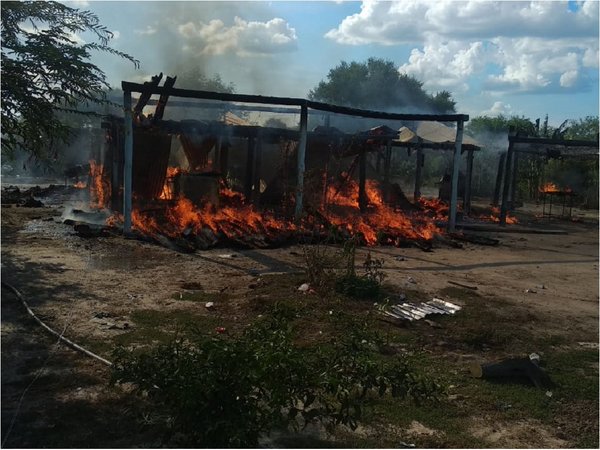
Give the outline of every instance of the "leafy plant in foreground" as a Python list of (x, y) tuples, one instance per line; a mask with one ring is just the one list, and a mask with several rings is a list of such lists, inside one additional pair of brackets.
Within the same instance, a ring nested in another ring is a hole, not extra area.
[(347, 333), (327, 347), (303, 348), (294, 345), (289, 314), (279, 308), (274, 315), (250, 327), (239, 337), (221, 336), (205, 340), (199, 336), (192, 341), (176, 339), (145, 354), (136, 355), (122, 348), (115, 350), (113, 382), (133, 382), (138, 393), (145, 393), (161, 416), (169, 436), (184, 436), (182, 444), (209, 447), (243, 447), (256, 446), (260, 435), (278, 427), (298, 428), (311, 422), (320, 422), (329, 428), (342, 424), (355, 428), (370, 395), (406, 397), (418, 400), (435, 398), (439, 389), (437, 385), (414, 375), (406, 363), (398, 358), (391, 362), (381, 359), (361, 333)]

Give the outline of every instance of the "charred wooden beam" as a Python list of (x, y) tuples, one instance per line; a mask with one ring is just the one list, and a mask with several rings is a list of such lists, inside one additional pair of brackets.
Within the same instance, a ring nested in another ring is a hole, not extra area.
[(502, 153), (500, 156), (499, 161), (497, 175), (496, 179), (494, 192), (493, 196), (492, 205), (496, 207), (499, 205), (499, 201), (502, 183), (506, 156), (506, 153)]
[(246, 169), (244, 190), (244, 194), (247, 200), (250, 201), (252, 197), (252, 188), (254, 179), (254, 175), (255, 143), (255, 137), (249, 137), (247, 143), (247, 150)]
[[(141, 92), (142, 95), (140, 96), (134, 108), (134, 117), (139, 116), (156, 88), (158, 88), (158, 85), (163, 76), (162, 72), (158, 75), (152, 76), (151, 80), (150, 82), (146, 82), (142, 85), (144, 89), (143, 91), (135, 91), (137, 92)], [(129, 91), (130, 93), (135, 90), (131, 89), (127, 89), (123, 88), (124, 91)]]
[(360, 151), (359, 156), (359, 189), (358, 198), (359, 208), (361, 213), (365, 213), (367, 209), (367, 201), (368, 203), (366, 192), (366, 153), (365, 149), (363, 145)]
[(125, 135), (123, 179), (124, 183), (123, 196), (123, 211), (124, 223), (123, 230), (124, 234), (131, 234), (132, 190), (132, 183), (133, 139), (133, 115), (131, 107), (132, 101), (130, 91), (124, 90)]
[[(388, 120), (401, 120), (406, 121), (413, 120), (417, 121), (421, 120), (447, 122), (468, 121), (470, 116), (462, 114), (449, 114), (441, 115), (387, 113), (379, 111), (366, 110), (339, 106), (297, 98), (252, 95), (242, 94), (221, 93), (208, 91), (181, 89), (174, 88), (170, 91), (172, 96), (187, 98), (208, 99), (224, 101), (280, 105), (292, 105), (324, 111), (355, 116)], [(144, 84), (122, 81), (122, 89), (135, 92), (154, 94), (162, 94), (165, 89), (157, 86), (153, 87)]]
[(384, 168), (383, 191), (383, 197), (385, 202), (389, 203), (390, 199), (390, 174), (391, 166), (392, 152), (391, 141), (388, 140), (385, 151), (384, 158)]
[(169, 98), (169, 89), (173, 88), (176, 81), (177, 77), (173, 77), (167, 76), (166, 80), (164, 84), (165, 90), (160, 96), (155, 111), (152, 121), (153, 124), (162, 119), (167, 102)]
[(219, 164), (220, 172), (223, 178), (226, 179), (228, 171), (228, 161), (230, 142), (227, 140), (221, 142)]
[(424, 156), (423, 152), (421, 148), (417, 148), (416, 159), (415, 181), (414, 196), (414, 201), (417, 202), (421, 196), (421, 190), (420, 192), (421, 182), (422, 168), (424, 164)]
[(304, 171), (305, 173), (305, 159), (307, 140), (308, 139), (307, 132), (308, 109), (304, 104), (301, 109), (300, 124), (300, 138), (297, 153), (297, 177), (296, 194), (295, 198), (296, 202), (295, 207), (295, 219), (299, 220), (301, 217), (303, 209)]
[(512, 172), (512, 165), (513, 161), (514, 149), (513, 143), (509, 138), (509, 143), (507, 152), (503, 181), (504, 185), (503, 186), (501, 207), (499, 220), (501, 226), (506, 226), (506, 218), (509, 207), (508, 202), (508, 198), (510, 191), (510, 180)]
[(463, 200), (463, 207), (464, 213), (468, 215), (470, 213), (471, 203), (472, 178), (473, 170), (473, 151), (469, 150), (467, 154), (467, 169), (466, 177), (465, 190)]
[(516, 151), (513, 155), (512, 174), (511, 179), (510, 202), (510, 210), (514, 210), (516, 203), (517, 182), (519, 155)]
[(260, 199), (260, 189), (262, 157), (262, 145), (260, 133), (256, 139), (254, 149), (255, 154), (254, 157), (253, 182), (252, 199), (252, 203), (257, 206), (258, 206)]
[(457, 207), (458, 185), (459, 171), (461, 159), (461, 151), (463, 135), (464, 121), (458, 121), (457, 126), (453, 164), (453, 168), (451, 184), (451, 195), (449, 212), (448, 223), (448, 231), (451, 232), (455, 231)]

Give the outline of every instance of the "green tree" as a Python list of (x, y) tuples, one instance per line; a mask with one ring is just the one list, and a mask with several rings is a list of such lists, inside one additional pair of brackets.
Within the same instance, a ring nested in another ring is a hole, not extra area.
[[(139, 62), (131, 56), (110, 47), (109, 43), (113, 35), (92, 12), (71, 8), (55, 1), (3, 1), (1, 5), (1, 54), (2, 72), (1, 83), (2, 155), (12, 158), (17, 150), (22, 150), (38, 158), (45, 158), (54, 144), (67, 142), (72, 134), (72, 129), (60, 119), (60, 113), (66, 112), (91, 115), (97, 113), (81, 111), (81, 106), (96, 106), (108, 103), (107, 92), (109, 88), (104, 71), (89, 61), (93, 52), (105, 52), (130, 61), (138, 68)], [(86, 33), (95, 41), (82, 43), (75, 37), (80, 33)]]
[(187, 66), (178, 68), (173, 72), (177, 75), (176, 87), (186, 89), (204, 90), (217, 92), (230, 93), (235, 93), (235, 85), (232, 83), (228, 83), (224, 82), (219, 74), (215, 74), (212, 78), (205, 75), (205, 74), (198, 66)]
[(597, 140), (599, 129), (599, 116), (586, 116), (585, 118), (581, 118), (577, 120), (570, 120), (567, 122), (568, 128), (565, 133), (565, 139)]
[(310, 91), (308, 96), (311, 100), (320, 101), (346, 106), (382, 110), (387, 110), (403, 108), (417, 108), (428, 112), (441, 113), (455, 112), (455, 104), (449, 92), (445, 91), (440, 92), (433, 96), (427, 93), (423, 88), (423, 83), (411, 76), (399, 73), (397, 68), (392, 61), (376, 58), (370, 58), (365, 62), (343, 62), (330, 70), (326, 80), (321, 81), (315, 88)]
[(517, 133), (527, 136), (535, 136), (537, 133), (535, 124), (530, 119), (523, 116), (513, 116), (507, 117), (503, 115), (496, 116), (498, 117), (481, 116), (473, 118), (469, 121), (466, 127), (466, 131), (474, 136), (485, 133), (495, 133), (506, 134), (512, 126)]

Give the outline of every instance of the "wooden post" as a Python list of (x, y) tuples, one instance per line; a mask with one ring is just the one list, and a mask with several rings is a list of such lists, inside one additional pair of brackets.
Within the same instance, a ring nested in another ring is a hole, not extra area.
[(420, 188), (421, 184), (422, 166), (423, 166), (424, 156), (421, 147), (417, 147), (416, 160), (415, 180), (414, 195), (414, 201), (417, 202), (421, 196)]
[(471, 205), (471, 198), (472, 178), (473, 166), (474, 150), (470, 149), (467, 154), (467, 167), (465, 189), (463, 201), (463, 209), (465, 214), (469, 214)]
[(492, 206), (496, 207), (499, 205), (499, 201), (502, 183), (504, 167), (505, 165), (506, 153), (502, 153), (500, 156), (495, 186), (492, 203)]
[(244, 192), (247, 201), (250, 202), (252, 198), (252, 193), (254, 166), (255, 142), (255, 137), (249, 137), (247, 141), (247, 149), (246, 170)]
[(214, 153), (212, 161), (212, 169), (213, 171), (217, 171), (219, 166), (221, 149), (223, 140), (223, 138), (220, 134), (218, 137), (217, 143), (214, 148)]
[(514, 210), (515, 206), (517, 186), (518, 164), (519, 159), (519, 155), (516, 151), (513, 155), (512, 172), (511, 183), (511, 187), (509, 207), (510, 210)]
[(361, 213), (365, 213), (367, 208), (366, 182), (366, 150), (363, 143), (361, 147), (359, 154), (359, 196), (358, 200), (360, 211)]
[(508, 207), (508, 199), (510, 188), (510, 176), (512, 172), (512, 168), (511, 166), (514, 152), (513, 148), (513, 144), (509, 136), (509, 144), (506, 156), (506, 161), (504, 173), (502, 199), (499, 224), (502, 226), (506, 226), (506, 219)]
[(296, 194), (295, 198), (296, 202), (295, 207), (295, 219), (299, 220), (301, 217), (303, 209), (303, 195), (304, 183), (305, 159), (307, 140), (307, 130), (308, 108), (305, 103), (301, 106), (300, 123), (300, 137), (297, 155), (297, 177)]
[(124, 152), (124, 173), (123, 177), (124, 183), (123, 212), (124, 222), (123, 231), (125, 235), (131, 232), (132, 221), (131, 217), (132, 207), (132, 172), (133, 150), (133, 126), (132, 103), (131, 91), (124, 91), (124, 129), (125, 133)]
[(223, 179), (226, 179), (228, 170), (228, 156), (230, 144), (229, 141), (221, 142), (220, 149), (220, 153), (219, 158), (220, 156), (219, 166), (220, 172)]
[(385, 202), (389, 204), (390, 178), (391, 163), (392, 153), (391, 140), (387, 140), (386, 147), (384, 159), (384, 168), (383, 191), (383, 197)]
[(460, 166), (464, 123), (461, 119), (457, 123), (457, 127), (455, 145), (452, 176), (451, 183), (451, 196), (448, 223), (448, 232), (455, 232), (457, 207), (458, 187), (459, 170)]
[(255, 147), (255, 155), (253, 179), (253, 184), (252, 201), (255, 205), (259, 205), (260, 195), (260, 178), (262, 159), (262, 152), (260, 131), (256, 138)]

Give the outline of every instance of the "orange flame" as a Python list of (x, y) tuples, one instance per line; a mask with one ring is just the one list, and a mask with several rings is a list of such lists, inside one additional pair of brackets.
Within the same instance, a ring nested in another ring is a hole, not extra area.
[[(491, 209), (492, 213), (491, 215), (483, 215), (479, 216), (479, 219), (485, 220), (489, 220), (493, 222), (498, 223), (500, 222), (500, 208), (496, 207), (492, 207)], [(514, 224), (518, 223), (518, 219), (516, 217), (512, 216), (507, 212), (506, 215), (506, 224)]]
[(167, 169), (165, 181), (159, 198), (163, 200), (172, 200), (174, 195), (173, 188), (173, 179), (179, 174), (184, 171), (179, 167), (168, 167)]
[(540, 187), (539, 191), (542, 193), (554, 194), (561, 193), (571, 193), (573, 190), (569, 187), (565, 187), (564, 189), (560, 189), (556, 184), (549, 182)]
[(79, 181), (73, 185), (74, 188), (79, 189), (84, 189), (88, 186), (87, 185), (86, 183), (82, 181)]
[[(161, 197), (175, 201), (166, 206), (163, 214), (157, 215), (155, 211), (151, 212), (143, 211), (135, 206), (132, 215), (132, 224), (135, 229), (146, 234), (161, 234), (172, 237), (179, 237), (185, 234), (213, 233), (217, 237), (238, 238), (254, 234), (275, 237), (300, 229), (309, 231), (311, 226), (308, 219), (299, 226), (289, 220), (276, 217), (272, 212), (256, 210), (253, 205), (247, 204), (245, 196), (222, 185), (220, 192), (221, 207), (217, 208), (211, 204), (196, 205), (189, 199), (183, 196), (173, 199), (164, 188)], [(326, 188), (324, 205), (319, 208), (319, 213), (326, 221), (351, 235), (361, 234), (367, 245), (386, 244), (398, 245), (403, 239), (420, 240), (430, 240), (442, 231), (434, 224), (436, 220), (445, 219), (448, 207), (439, 200), (421, 200), (414, 212), (398, 211), (384, 203), (377, 181), (367, 180), (365, 188), (368, 206), (364, 213), (360, 212), (358, 197), (359, 186), (354, 180), (348, 180), (339, 190), (331, 185)], [(169, 168), (167, 176), (171, 177), (178, 173), (177, 168)], [(119, 220), (118, 215), (110, 218), (112, 224)]]
[(362, 233), (367, 244), (374, 245), (383, 239), (387, 244), (399, 238), (430, 240), (440, 231), (429, 217), (419, 214), (411, 214), (395, 210), (384, 203), (378, 183), (372, 180), (366, 180), (365, 189), (369, 205), (365, 214), (360, 214), (358, 199), (359, 186), (354, 180), (348, 180), (343, 189), (338, 190), (333, 186), (329, 186), (326, 196), (329, 206), (321, 212), (331, 223), (353, 233)]
[(106, 207), (110, 197), (110, 193), (107, 181), (105, 179), (104, 172), (104, 168), (102, 164), (98, 164), (95, 160), (90, 160), (90, 175), (91, 179), (90, 192), (90, 206), (96, 208), (102, 208)]

